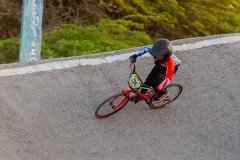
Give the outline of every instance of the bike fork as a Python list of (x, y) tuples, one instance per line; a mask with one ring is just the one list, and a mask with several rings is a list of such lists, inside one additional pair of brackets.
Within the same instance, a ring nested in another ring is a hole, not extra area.
[(125, 92), (127, 98), (131, 97), (130, 96), (130, 92), (132, 92), (128, 89), (126, 89), (121, 92)]

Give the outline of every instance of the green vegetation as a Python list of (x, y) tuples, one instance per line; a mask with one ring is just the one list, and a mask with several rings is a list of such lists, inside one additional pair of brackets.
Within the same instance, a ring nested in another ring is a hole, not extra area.
[[(90, 25), (85, 27), (71, 24), (65, 24), (61, 26), (57, 29), (49, 33), (43, 34), (42, 51), (42, 59), (46, 59), (53, 58), (73, 56), (83, 55), (116, 50), (134, 47), (140, 46), (151, 43), (151, 39), (146, 33), (142, 32), (144, 26), (141, 24), (135, 23), (131, 21), (118, 19), (118, 20), (109, 21), (111, 20), (102, 20), (96, 25)], [(0, 63), (10, 63), (18, 61), (19, 45), (19, 39), (9, 39), (7, 40), (0, 41), (0, 53), (5, 53), (0, 55)]]
[(15, 38), (11, 38), (13, 39), (9, 39), (1, 41), (0, 42), (0, 64), (9, 63), (13, 63), (18, 61), (19, 47), (20, 44), (19, 39)]
[[(196, 0), (194, 1), (188, 0), (101, 0), (97, 1), (93, 0), (73, 0), (69, 1), (45, 0), (45, 19), (43, 19), (43, 28), (51, 31), (43, 35), (42, 54), (42, 59), (82, 55), (140, 46), (149, 44), (156, 39), (160, 37), (165, 37), (171, 39), (193, 37), (229, 33), (240, 32), (240, 0)], [(19, 40), (17, 38), (0, 41), (0, 63), (10, 63), (18, 61)], [(6, 8), (12, 8), (15, 6), (14, 13), (4, 14), (0, 18), (2, 27), (0, 27), (0, 39), (4, 32), (6, 36), (14, 34), (16, 29), (19, 25), (15, 17), (16, 6), (8, 3), (4, 3), (0, 5), (0, 12)], [(5, 24), (18, 24), (13, 26), (9, 27), (11, 31), (2, 31), (9, 28)], [(16, 4), (18, 0), (11, 0), (12, 4)], [(83, 6), (80, 8), (75, 6)]]
[(114, 1), (110, 0), (101, 0), (100, 4), (106, 8), (107, 12), (116, 18), (129, 19), (139, 23), (145, 24), (145, 32), (149, 34), (154, 40), (160, 37), (167, 37), (171, 39), (190, 37), (210, 35), (217, 34), (229, 33), (234, 32), (240, 32), (240, 0), (194, 0), (196, 1), (188, 0), (144, 0), (118, 0)]
[(140, 24), (125, 20), (112, 20), (114, 21), (106, 20), (102, 20), (96, 25), (90, 25), (85, 27), (68, 24), (63, 25), (58, 29), (48, 34), (45, 34), (43, 38), (42, 53), (42, 58), (46, 59), (47, 58), (52, 58), (73, 56), (89, 54), (104, 52), (134, 47), (152, 43), (150, 37), (145, 33), (140, 31), (145, 27), (141, 24)]

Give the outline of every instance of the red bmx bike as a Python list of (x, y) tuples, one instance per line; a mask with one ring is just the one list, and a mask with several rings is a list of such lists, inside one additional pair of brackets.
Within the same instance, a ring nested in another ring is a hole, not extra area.
[[(129, 99), (131, 92), (135, 94), (140, 97), (140, 100), (145, 101), (147, 105), (148, 104), (150, 108), (156, 109), (161, 108), (178, 98), (182, 91), (182, 86), (178, 84), (169, 84), (166, 88), (169, 93), (169, 94), (166, 98), (156, 101), (152, 100), (155, 94), (154, 89), (151, 87), (145, 86), (140, 78), (136, 72), (136, 67), (134, 63), (131, 67), (131, 73), (128, 82), (129, 88), (124, 90), (119, 93), (109, 97), (98, 106), (95, 112), (95, 116), (98, 118), (105, 118), (110, 116), (121, 110), (129, 101)], [(145, 90), (144, 94), (140, 91)]]

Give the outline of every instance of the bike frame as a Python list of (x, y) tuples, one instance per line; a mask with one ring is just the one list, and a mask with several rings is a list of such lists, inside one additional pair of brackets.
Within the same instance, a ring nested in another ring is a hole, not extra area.
[(150, 102), (150, 101), (152, 97), (152, 95), (151, 94), (145, 95), (141, 93), (137, 90), (131, 89), (127, 89), (122, 92), (125, 92), (127, 97), (130, 97), (130, 93), (133, 92), (135, 94), (141, 98), (139, 99), (142, 99), (146, 101), (146, 102)]
[[(155, 94), (155, 90), (151, 87), (148, 87), (147, 85), (143, 83), (138, 75), (135, 71), (135, 65), (132, 66), (134, 66), (131, 73), (128, 81), (128, 85), (129, 85), (128, 89), (122, 90), (122, 93), (120, 93), (113, 95), (101, 103), (98, 107), (95, 112), (95, 116), (98, 118), (105, 118), (110, 116), (118, 112), (119, 111), (130, 101), (137, 103), (139, 101), (143, 101), (143, 100), (148, 104), (150, 108), (157, 109), (163, 107), (174, 100), (181, 94), (182, 90), (182, 86), (178, 84), (171, 84), (167, 86), (168, 88), (173, 87), (177, 87), (178, 91), (177, 92), (172, 99), (168, 97), (162, 100), (158, 101), (151, 100)], [(131, 100), (130, 98), (131, 92), (132, 92), (140, 98), (134, 98)], [(118, 100), (119, 98), (120, 102)], [(115, 102), (116, 99), (116, 104)]]

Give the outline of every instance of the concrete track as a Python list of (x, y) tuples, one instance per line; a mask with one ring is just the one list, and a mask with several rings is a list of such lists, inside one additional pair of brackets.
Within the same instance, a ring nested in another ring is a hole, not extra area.
[[(176, 75), (174, 81), (183, 85), (183, 92), (177, 100), (165, 108), (156, 110), (150, 109), (143, 101), (137, 104), (129, 103), (125, 108), (115, 115), (106, 119), (98, 119), (93, 115), (98, 104), (111, 95), (118, 92), (127, 87), (127, 81), (130, 71), (127, 65), (127, 61), (116, 62), (94, 66), (79, 67), (68, 69), (14, 76), (0, 78), (0, 160), (7, 160), (240, 160), (240, 154), (240, 65), (240, 43), (214, 46), (176, 53), (183, 63)], [(152, 58), (140, 58), (137, 62), (137, 71), (144, 80), (153, 65)]]

